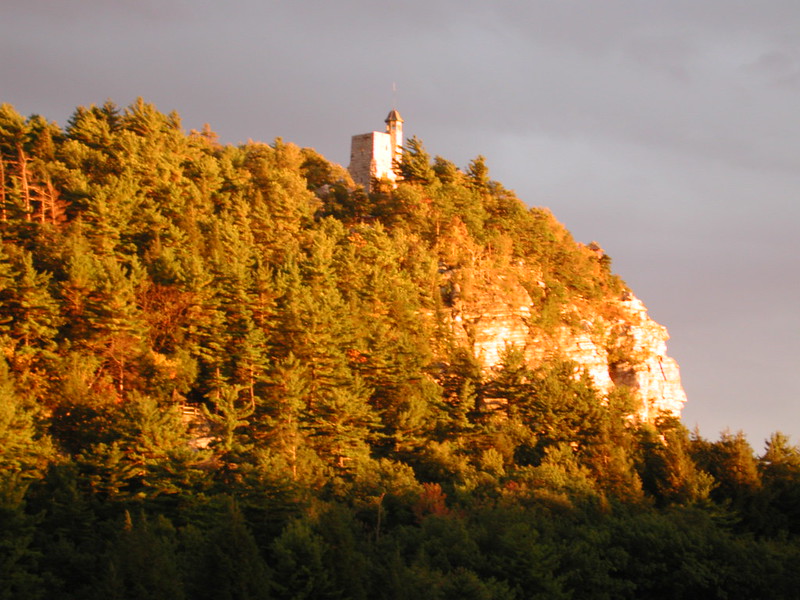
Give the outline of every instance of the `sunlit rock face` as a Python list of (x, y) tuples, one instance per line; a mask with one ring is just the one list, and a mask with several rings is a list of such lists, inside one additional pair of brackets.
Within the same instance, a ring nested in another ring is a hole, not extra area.
[(650, 319), (643, 303), (632, 294), (626, 293), (620, 299), (607, 301), (602, 311), (592, 312), (591, 308), (567, 306), (564, 312), (573, 312), (568, 324), (544, 329), (536, 323), (537, 308), (531, 296), (512, 272), (506, 271), (502, 275), (488, 270), (475, 270), (469, 276), (469, 291), (462, 290), (460, 284), (453, 283), (454, 278), (445, 272), (445, 292), (454, 338), (472, 351), (488, 376), (499, 367), (506, 347), (511, 346), (522, 349), (529, 365), (536, 366), (549, 357), (561, 357), (574, 361), (585, 369), (601, 392), (606, 393), (616, 386), (627, 386), (639, 401), (638, 417), (651, 422), (662, 411), (679, 417), (686, 399), (676, 361), (667, 355), (666, 341), (669, 337), (666, 328)]
[(667, 355), (666, 341), (670, 338), (667, 329), (649, 318), (644, 304), (630, 293), (618, 303), (626, 316), (617, 323), (619, 339), (630, 359), (613, 362), (609, 365), (609, 375), (614, 384), (627, 386), (636, 391), (643, 402), (642, 416), (652, 420), (661, 410), (679, 416), (687, 397), (682, 386), (677, 362)]

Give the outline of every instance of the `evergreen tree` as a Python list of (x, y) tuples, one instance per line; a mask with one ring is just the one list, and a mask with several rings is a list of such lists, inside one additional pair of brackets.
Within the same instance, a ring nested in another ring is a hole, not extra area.
[(259, 427), (257, 435), (265, 438), (271, 450), (280, 457), (278, 464), (290, 474), (293, 480), (297, 480), (303, 468), (304, 458), (304, 450), (306, 443), (304, 423), (306, 400), (310, 385), (310, 378), (308, 370), (291, 352), (287, 357), (277, 362), (271, 370), (268, 395), (262, 401)]
[(794, 535), (800, 532), (800, 448), (791, 445), (788, 437), (780, 432), (772, 434), (758, 463), (759, 471), (763, 485), (762, 496), (759, 511), (763, 528), (770, 532), (787, 531)]
[(124, 523), (112, 545), (108, 558), (107, 570), (98, 583), (96, 596), (115, 600), (174, 599), (179, 600), (185, 597), (183, 583), (176, 558), (177, 543), (176, 532), (167, 519), (159, 518), (153, 523), (143, 514), (134, 520), (126, 510)]
[(187, 586), (190, 597), (200, 600), (210, 599), (243, 600), (259, 600), (273, 597), (272, 591), (273, 583), (270, 571), (258, 548), (245, 518), (236, 502), (228, 497), (222, 497), (220, 510), (211, 529), (200, 540), (189, 538), (188, 542), (190, 555), (193, 559), (190, 565), (190, 580)]
[(435, 175), (434, 171), (431, 165), (431, 160), (430, 156), (425, 149), (421, 140), (415, 136), (407, 140), (402, 152), (402, 158), (399, 165), (399, 172), (403, 180), (412, 183), (429, 184), (434, 181)]
[(0, 356), (0, 472), (5, 477), (20, 476), (26, 478), (40, 475), (44, 470), (52, 452), (48, 438), (39, 429), (36, 422), (37, 410), (33, 403), (25, 401), (15, 388), (14, 379), (8, 368), (6, 361)]
[(485, 157), (480, 155), (471, 161), (470, 162), (467, 171), (467, 178), (470, 186), (480, 192), (487, 191), (490, 183), (489, 176), (489, 170), (486, 164)]
[(0, 600), (15, 600), (19, 598), (29, 598), (33, 599), (44, 598), (44, 582), (41, 576), (42, 570), (39, 564), (39, 555), (32, 543), (35, 532), (35, 521), (25, 513), (23, 497), (26, 487), (15, 473), (1, 472), (0, 477)]
[(753, 451), (742, 431), (735, 434), (725, 431), (717, 442), (709, 442), (696, 435), (692, 441), (692, 454), (699, 467), (711, 475), (716, 483), (711, 495), (715, 500), (732, 502), (736, 509), (745, 509), (761, 486), (761, 478)]

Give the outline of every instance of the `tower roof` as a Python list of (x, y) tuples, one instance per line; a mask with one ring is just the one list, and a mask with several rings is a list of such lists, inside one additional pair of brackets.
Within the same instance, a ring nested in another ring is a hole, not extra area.
[(403, 120), (399, 113), (396, 109), (392, 109), (388, 115), (385, 121), (387, 123), (395, 121), (399, 122), (403, 122)]

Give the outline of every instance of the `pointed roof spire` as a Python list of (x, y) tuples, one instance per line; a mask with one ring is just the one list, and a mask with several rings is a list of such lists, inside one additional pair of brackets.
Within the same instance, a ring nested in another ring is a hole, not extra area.
[(388, 115), (385, 121), (387, 124), (391, 122), (403, 122), (403, 120), (399, 113), (396, 109), (392, 109)]

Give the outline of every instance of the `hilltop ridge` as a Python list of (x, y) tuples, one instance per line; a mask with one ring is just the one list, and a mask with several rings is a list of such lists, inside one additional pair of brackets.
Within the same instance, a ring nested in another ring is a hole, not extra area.
[[(64, 131), (36, 116), (26, 121), (5, 104), (0, 120), (4, 171), (3, 260), (13, 284), (5, 291), (3, 348), (13, 376), (57, 426), (50, 429), (57, 446), (84, 449), (92, 421), (62, 428), (79, 404), (101, 414), (143, 396), (167, 407), (187, 405), (243, 415), (227, 436), (271, 439), (288, 421), (301, 430), (313, 463), (345, 469), (370, 456), (400, 456), (406, 427), (417, 432), (415, 447), (463, 409), (474, 424), (500, 413), (511, 415), (514, 398), (497, 385), (518, 353), (530, 374), (565, 361), (576, 384), (584, 377), (600, 407), (613, 392), (630, 397), (630, 415), (643, 424), (678, 415), (685, 399), (675, 362), (666, 355), (666, 331), (648, 318), (644, 307), (610, 269), (610, 258), (596, 245), (579, 245), (546, 208), (528, 208), (510, 191), (492, 179), (482, 156), (462, 170), (441, 157), (431, 158), (418, 138), (407, 140), (394, 180), (373, 178), (370, 194), (353, 182), (346, 170), (312, 151), (285, 143), (220, 146), (210, 131), (183, 134), (177, 114), (163, 115), (141, 100), (122, 112), (112, 105), (78, 109)], [(318, 429), (328, 430), (327, 419), (309, 408), (327, 405), (355, 428), (346, 444), (332, 431), (320, 446)], [(536, 415), (525, 425), (538, 435), (538, 453), (551, 444)], [(300, 465), (294, 449), (286, 466), (295, 474)], [(287, 406), (287, 377), (298, 387)]]
[[(445, 231), (438, 230), (434, 247), (439, 256), (440, 287), (449, 307), (438, 317), (451, 318), (451, 334), (478, 361), (487, 380), (501, 367), (505, 349), (515, 347), (522, 351), (529, 366), (537, 366), (556, 356), (573, 361), (585, 370), (603, 395), (622, 385), (637, 402), (636, 415), (645, 422), (654, 422), (662, 413), (678, 417), (686, 400), (676, 362), (666, 354), (667, 330), (650, 319), (643, 304), (628, 290), (597, 295), (590, 302), (579, 292), (582, 282), (572, 281), (570, 293), (562, 294), (560, 277), (545, 281), (549, 265), (543, 265), (541, 254), (529, 254), (514, 244), (516, 222), (504, 230), (491, 220), (492, 202), (517, 203), (517, 211), (523, 204), (499, 183), (490, 180), (484, 158), (475, 159), (465, 174), (440, 156), (431, 161), (419, 139), (410, 138), (404, 154), (401, 149), (403, 118), (393, 109), (386, 119), (386, 131), (353, 136), (349, 172), (366, 191), (380, 190), (393, 197), (398, 184), (410, 187), (396, 193), (422, 193), (418, 202), (430, 204), (426, 209), (415, 208), (418, 218), (440, 217), (437, 205), (430, 205), (437, 196), (466, 194), (463, 208), (477, 217), (471, 232), (463, 221), (466, 214), (453, 207)], [(562, 272), (569, 272), (571, 263), (597, 263), (583, 272), (587, 279), (597, 276), (597, 270), (607, 269), (610, 259), (595, 242), (586, 247), (574, 243), (566, 230), (541, 208), (540, 219), (549, 219), (550, 234), (561, 238), (568, 251), (555, 260), (563, 260)], [(474, 247), (449, 262), (441, 242), (459, 234), (463, 243)], [(507, 256), (497, 256), (490, 243), (485, 243), (487, 228), (494, 235), (510, 235), (511, 251)], [(479, 396), (478, 405), (486, 404)], [(468, 231), (456, 232), (460, 226)]]
[(356, 186), (349, 172), (313, 151), (277, 139), (271, 144), (220, 145), (210, 128), (184, 133), (177, 112), (166, 115), (141, 100), (123, 110), (111, 104), (78, 108), (63, 129), (39, 116), (24, 118), (7, 104), (0, 108), (0, 596), (17, 598), (434, 598), (795, 598), (798, 585), (800, 450), (776, 433), (758, 458), (742, 434), (725, 434), (715, 443), (687, 431), (678, 418), (684, 401), (677, 366), (666, 354), (666, 330), (648, 318), (644, 305), (611, 269), (611, 260), (596, 243), (580, 245), (547, 209), (526, 205), (491, 176), (481, 155), (463, 169), (427, 151), (417, 137), (406, 141), (395, 176)]

